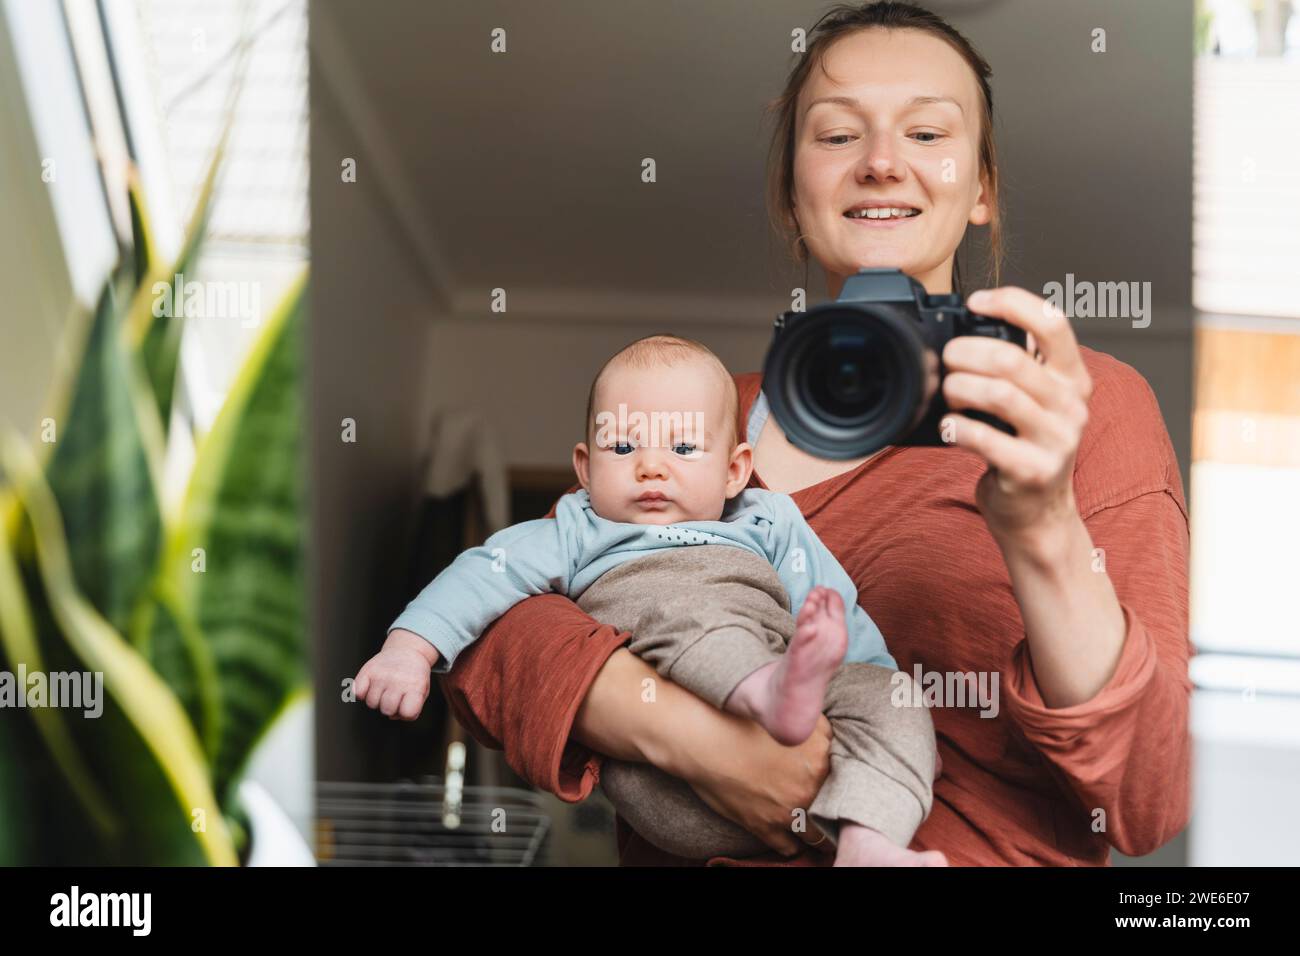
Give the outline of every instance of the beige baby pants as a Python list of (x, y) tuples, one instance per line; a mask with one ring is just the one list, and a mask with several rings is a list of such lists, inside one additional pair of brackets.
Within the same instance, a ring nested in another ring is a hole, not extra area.
[[(719, 708), (741, 680), (783, 653), (796, 630), (787, 593), (771, 563), (748, 549), (727, 544), (672, 547), (624, 563), (603, 575), (579, 597), (576, 604), (598, 621), (633, 633), (629, 649), (669, 679)], [(829, 774), (806, 815), (835, 842), (842, 822), (854, 822), (876, 830), (904, 847), (930, 811), (936, 747), (931, 719), (925, 707), (893, 705), (897, 683), (910, 681), (907, 675), (868, 663), (842, 664), (827, 688), (824, 710), (833, 732)], [(605, 759), (600, 784), (619, 813), (638, 834), (665, 851), (690, 859), (754, 856), (770, 849), (752, 834), (714, 812), (682, 781), (649, 764)], [(897, 699), (912, 701), (911, 687), (904, 687)]]

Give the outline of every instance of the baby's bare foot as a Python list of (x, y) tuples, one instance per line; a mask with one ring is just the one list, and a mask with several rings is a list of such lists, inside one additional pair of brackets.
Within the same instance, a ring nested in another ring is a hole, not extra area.
[(844, 616), (844, 604), (840, 595), (830, 588), (815, 587), (809, 595), (799, 613), (795, 635), (782, 659), (771, 669), (763, 726), (781, 743), (793, 746), (805, 741), (813, 730), (824, 706), (825, 690), (832, 676), (845, 657), (848, 639)]
[(878, 832), (856, 824), (844, 824), (837, 845), (834, 866), (923, 867), (944, 867), (948, 865), (945, 855), (938, 851), (916, 852), (896, 845)]
[(816, 587), (810, 593), (799, 613), (795, 634), (785, 654), (778, 660), (759, 668), (738, 685), (723, 705), (726, 710), (756, 720), (779, 742), (788, 746), (800, 744), (810, 736), (823, 709), (826, 686), (846, 655), (848, 641), (842, 596), (830, 588)]

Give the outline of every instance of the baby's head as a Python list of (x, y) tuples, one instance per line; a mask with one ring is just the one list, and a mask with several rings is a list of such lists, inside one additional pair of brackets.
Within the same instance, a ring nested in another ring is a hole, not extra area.
[[(586, 440), (574, 446), (573, 467), (597, 514), (610, 521), (663, 525), (686, 521), (720, 519), (727, 501), (746, 487), (753, 467), (750, 445), (738, 441), (738, 395), (733, 378), (717, 357), (706, 347), (696, 341), (669, 334), (656, 334), (637, 340), (610, 358), (593, 381), (586, 414)], [(647, 499), (657, 493), (662, 500)]]

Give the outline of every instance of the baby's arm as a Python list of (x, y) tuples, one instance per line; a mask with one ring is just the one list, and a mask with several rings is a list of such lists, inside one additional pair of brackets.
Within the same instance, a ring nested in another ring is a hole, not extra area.
[(417, 634), (401, 629), (390, 631), (381, 651), (366, 662), (356, 675), (353, 685), (354, 697), (389, 717), (409, 721), (417, 718), (429, 693), (431, 668), (438, 662), (440, 655), (430, 643)]
[(458, 655), (479, 637), (488, 626), (522, 599), (547, 592), (567, 593), (572, 565), (562, 523), (555, 519), (537, 519), (502, 529), (479, 546), (464, 551), (414, 598), (389, 628), (390, 633), (398, 629), (419, 635), (435, 649), (438, 656), (433, 673), (447, 673)]
[(568, 593), (577, 542), (572, 508), (559, 506), (556, 519), (539, 519), (512, 526), (490, 536), (484, 544), (463, 552), (409, 603), (390, 627), (384, 647), (361, 668), (354, 683), (355, 696), (390, 717), (412, 720), (418, 716), (429, 693), (431, 673), (448, 673), (457, 656), (478, 638), (491, 623), (526, 597), (548, 592)]
[(770, 557), (789, 595), (792, 614), (797, 617), (812, 588), (819, 585), (834, 589), (843, 598), (849, 641), (845, 662), (863, 662), (896, 669), (896, 665), (876, 624), (859, 604), (856, 586), (843, 567), (808, 524), (789, 496), (778, 495), (772, 499), (779, 518), (772, 525), (773, 538)]

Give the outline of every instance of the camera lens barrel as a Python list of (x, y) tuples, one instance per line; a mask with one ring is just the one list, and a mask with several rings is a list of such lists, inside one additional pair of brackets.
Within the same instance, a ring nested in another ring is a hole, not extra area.
[(934, 362), (913, 313), (903, 304), (876, 302), (867, 307), (848, 303), (834, 303), (817, 307), (786, 322), (765, 361), (763, 381), (768, 403), (792, 444), (818, 457), (840, 460), (863, 457), (897, 441), (917, 426), (932, 400), (935, 382), (927, 370)]
[[(992, 337), (1026, 347), (1025, 331), (1002, 320), (967, 311), (960, 294), (928, 294), (918, 281), (895, 268), (863, 268), (845, 280), (838, 299), (803, 313), (787, 312), (778, 318), (774, 339), (765, 360), (762, 387), (773, 415), (792, 444), (817, 457), (839, 461), (865, 457), (889, 445), (943, 446), (939, 423), (948, 410), (939, 389), (944, 372), (940, 356), (946, 343), (954, 336), (971, 335)], [(1015, 429), (990, 414), (970, 410), (967, 414), (1012, 435)]]

